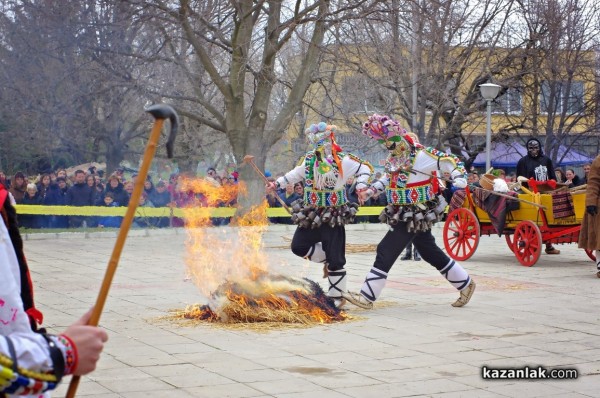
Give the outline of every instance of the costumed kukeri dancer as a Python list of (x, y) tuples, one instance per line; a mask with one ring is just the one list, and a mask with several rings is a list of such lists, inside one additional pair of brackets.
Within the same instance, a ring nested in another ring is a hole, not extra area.
[(415, 142), (397, 122), (387, 116), (373, 114), (364, 125), (362, 133), (385, 145), (389, 152), (385, 165), (386, 174), (359, 193), (362, 201), (366, 200), (376, 192), (384, 192), (389, 203), (380, 216), (380, 220), (388, 224), (390, 229), (377, 247), (377, 255), (373, 266), (367, 275), (359, 293), (348, 292), (343, 295), (348, 301), (362, 308), (370, 309), (379, 297), (385, 285), (389, 271), (405, 247), (412, 241), (422, 258), (437, 269), (460, 293), (459, 298), (451, 305), (461, 307), (467, 304), (475, 289), (475, 283), (464, 268), (445, 254), (436, 244), (431, 231), (432, 224), (442, 219), (446, 203), (439, 189), (439, 177), (445, 172), (450, 172), (453, 185), (458, 188), (466, 187), (465, 169), (461, 161), (453, 155), (449, 155), (432, 148), (427, 148)]
[(10, 397), (14, 396), (49, 397), (49, 391), (56, 387), (64, 375), (73, 374), (85, 374), (94, 370), (104, 343), (107, 338), (106, 333), (99, 328), (85, 325), (91, 311), (60, 335), (52, 335), (34, 331), (41, 319), (41, 315), (33, 305), (33, 296), (25, 260), (22, 250), (22, 241), (16, 226), (16, 212), (3, 185), (0, 183), (0, 210), (1, 214), (0, 227), (0, 397)]
[(353, 221), (359, 205), (348, 201), (345, 188), (345, 181), (350, 177), (355, 177), (357, 189), (366, 189), (374, 168), (368, 163), (351, 154), (343, 153), (335, 140), (336, 126), (322, 122), (310, 126), (305, 132), (309, 142), (315, 147), (307, 152), (298, 166), (266, 187), (270, 189), (283, 188), (289, 184), (304, 181), (304, 197), (292, 204), (292, 221), (298, 225), (292, 240), (291, 247), (293, 253), (314, 262), (324, 264), (324, 274), (328, 279), (329, 285), (327, 295), (332, 298), (337, 306), (343, 306), (342, 293), (346, 291), (345, 248), (346, 238), (344, 225)]

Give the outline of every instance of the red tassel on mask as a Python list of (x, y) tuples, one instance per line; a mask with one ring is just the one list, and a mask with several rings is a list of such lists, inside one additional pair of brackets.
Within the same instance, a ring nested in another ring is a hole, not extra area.
[(333, 157), (338, 169), (340, 178), (343, 178), (343, 171), (340, 159), (339, 160), (338, 152), (342, 152), (342, 148), (337, 144), (335, 140), (335, 136), (333, 132), (330, 133), (330, 137), (332, 148), (332, 153)]

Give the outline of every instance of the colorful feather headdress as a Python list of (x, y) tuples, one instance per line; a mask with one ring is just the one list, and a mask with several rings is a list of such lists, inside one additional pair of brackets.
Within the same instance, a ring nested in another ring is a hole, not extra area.
[(334, 134), (338, 127), (334, 125), (327, 125), (324, 121), (319, 123), (310, 125), (305, 131), (306, 136), (310, 144), (317, 147), (324, 145), (326, 140), (331, 137), (331, 134)]
[(400, 157), (408, 157), (415, 146), (415, 142), (410, 136), (405, 129), (401, 127), (399, 123), (388, 116), (385, 115), (373, 114), (363, 126), (362, 133), (384, 145), (390, 151), (392, 155)]
[(385, 115), (374, 114), (369, 117), (368, 121), (364, 123), (362, 133), (371, 138), (376, 140), (380, 143), (389, 146), (388, 144), (394, 142), (400, 142), (407, 131), (401, 127), (400, 124), (391, 118)]
[(309, 141), (317, 150), (325, 145), (327, 138), (331, 143), (331, 150), (333, 158), (338, 168), (340, 175), (343, 176), (342, 166), (338, 154), (342, 149), (337, 143), (335, 139), (335, 133), (337, 130), (337, 126), (333, 125), (329, 125), (324, 122), (310, 125), (305, 131), (306, 136)]

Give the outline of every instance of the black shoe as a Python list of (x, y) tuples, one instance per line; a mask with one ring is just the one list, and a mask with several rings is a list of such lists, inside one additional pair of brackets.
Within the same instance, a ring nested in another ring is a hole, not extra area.
[(415, 251), (414, 254), (414, 261), (421, 261), (421, 257), (418, 251)]
[(401, 260), (405, 261), (406, 260), (411, 260), (412, 258), (412, 253), (410, 251), (406, 251), (406, 253), (401, 258)]

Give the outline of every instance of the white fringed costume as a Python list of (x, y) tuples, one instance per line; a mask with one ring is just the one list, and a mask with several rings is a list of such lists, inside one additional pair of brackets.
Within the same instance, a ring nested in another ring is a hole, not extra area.
[(399, 124), (387, 116), (373, 115), (363, 128), (363, 133), (385, 145), (390, 152), (385, 164), (386, 174), (380, 179), (371, 184), (366, 193), (368, 198), (376, 192), (385, 193), (388, 204), (380, 216), (380, 221), (390, 224), (390, 230), (378, 245), (376, 259), (363, 284), (359, 294), (348, 293), (344, 297), (354, 304), (370, 309), (383, 290), (389, 271), (401, 253), (411, 241), (423, 259), (436, 268), (462, 295), (452, 306), (463, 306), (469, 300), (475, 286), (471, 278), (461, 265), (448, 257), (436, 244), (430, 227), (442, 218), (446, 203), (439, 189), (440, 179), (444, 172), (449, 172), (453, 179), (453, 185), (458, 188), (464, 188), (467, 184), (464, 167), (461, 161), (453, 155), (449, 155), (432, 148), (426, 148), (413, 140)]
[(311, 126), (306, 132), (308, 139), (316, 147), (307, 153), (298, 166), (276, 181), (277, 188), (303, 181), (305, 186), (303, 199), (292, 204), (292, 220), (298, 226), (294, 234), (291, 246), (293, 253), (314, 262), (325, 264), (329, 283), (328, 296), (337, 299), (346, 291), (345, 250), (345, 224), (353, 221), (358, 208), (357, 204), (348, 202), (345, 186), (348, 177), (354, 177), (357, 189), (367, 189), (373, 169), (370, 164), (353, 155), (343, 153), (335, 141), (335, 126), (320, 123)]

